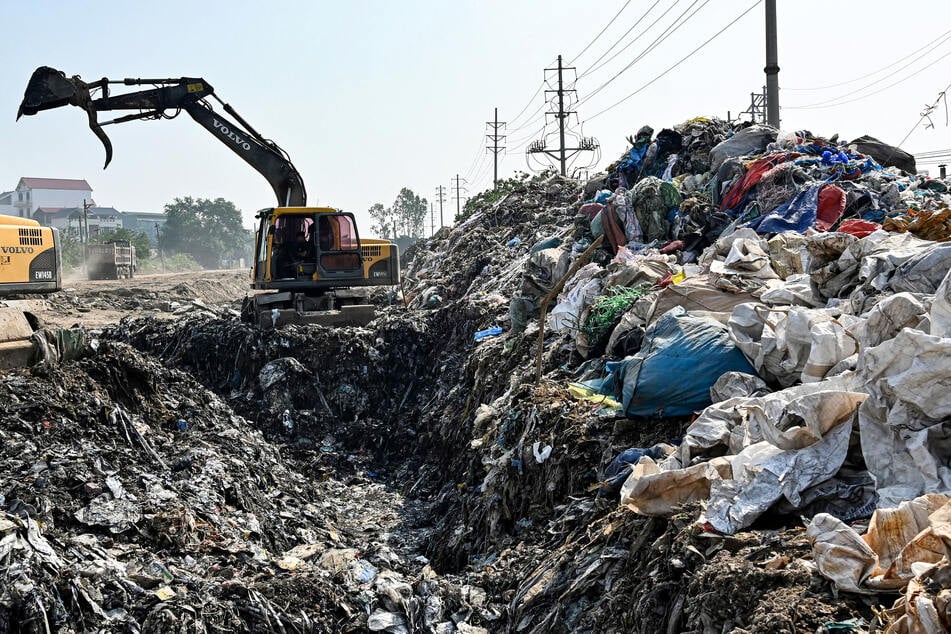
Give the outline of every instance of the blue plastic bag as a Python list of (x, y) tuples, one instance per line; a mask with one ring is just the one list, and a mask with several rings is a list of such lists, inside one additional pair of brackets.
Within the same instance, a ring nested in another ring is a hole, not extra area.
[(606, 377), (585, 384), (622, 402), (624, 410), (628, 416), (648, 416), (665, 417), (686, 416), (703, 409), (711, 404), (710, 387), (726, 372), (735, 371), (755, 375), (755, 371), (741, 351), (734, 345), (725, 326), (714, 320), (690, 315), (681, 307), (677, 306), (668, 311), (646, 330), (641, 350), (635, 355), (622, 361), (606, 364)]
[(503, 331), (501, 327), (496, 326), (483, 330), (475, 332), (474, 339), (476, 341), (480, 341), (486, 338), (496, 336), (502, 334)]

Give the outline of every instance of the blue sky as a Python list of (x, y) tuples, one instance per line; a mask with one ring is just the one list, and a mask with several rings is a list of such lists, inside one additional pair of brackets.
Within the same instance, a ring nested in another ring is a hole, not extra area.
[[(625, 2), (458, 0), (357, 0), (333, 2), (73, 2), (0, 0), (5, 26), (0, 45), (1, 120), (0, 189), (12, 188), (20, 176), (85, 177), (94, 186), (96, 202), (126, 210), (156, 211), (177, 196), (224, 197), (235, 202), (249, 221), (256, 209), (274, 205), (268, 183), (185, 115), (173, 120), (134, 122), (107, 128), (116, 149), (112, 166), (102, 171), (103, 151), (77, 108), (64, 108), (13, 121), (31, 70), (45, 64), (87, 78), (202, 76), (249, 122), (288, 151), (306, 181), (311, 204), (337, 206), (363, 215), (374, 202), (390, 203), (403, 185), (428, 198), (458, 172), (469, 178), (471, 192), (491, 185), (491, 168), (479, 143), (496, 105), (503, 121), (518, 113), (541, 84), (544, 69), (560, 52), (571, 61), (598, 33)], [(912, 129), (923, 108), (951, 81), (951, 38), (869, 78), (849, 81), (897, 61), (951, 29), (947, 1), (913, 1), (899, 14), (894, 2), (779, 1), (782, 127), (853, 137), (868, 133), (895, 144)], [(765, 80), (762, 3), (696, 55), (628, 101), (585, 122), (583, 134), (600, 139), (603, 167), (626, 148), (624, 138), (646, 122), (658, 130), (697, 115), (719, 115), (743, 109)], [(604, 65), (577, 81), (581, 99), (619, 72), (685, 10), (697, 15), (578, 108), (583, 122), (664, 71), (751, 5), (753, 0), (659, 1), (642, 23), (607, 56)], [(634, 0), (574, 64), (583, 72), (655, 2)], [(951, 148), (951, 133), (940, 110), (934, 130), (916, 129), (904, 146), (914, 152)], [(541, 124), (528, 117), (542, 104), (538, 96), (513, 126), (512, 140), (523, 140)], [(508, 151), (499, 170), (504, 176), (526, 168), (524, 147)], [(842, 96), (843, 106), (796, 110), (785, 106), (832, 103)], [(644, 35), (642, 29), (669, 8), (669, 14)], [(842, 84), (813, 92), (791, 89)], [(914, 71), (915, 77), (888, 88)], [(636, 35), (636, 42), (617, 54)]]

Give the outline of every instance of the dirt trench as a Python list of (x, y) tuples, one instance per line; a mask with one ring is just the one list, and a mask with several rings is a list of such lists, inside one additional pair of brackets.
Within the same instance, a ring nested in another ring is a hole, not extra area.
[(617, 493), (602, 486), (604, 467), (622, 450), (678, 438), (688, 420), (636, 420), (603, 415), (597, 406), (570, 398), (565, 387), (574, 378), (569, 348), (551, 339), (543, 358), (543, 380), (535, 384), (536, 331), (475, 341), (472, 334), (497, 318), (500, 303), (491, 293), (471, 293), (424, 310), (387, 306), (367, 328), (288, 327), (277, 331), (255, 329), (237, 319), (241, 272), (207, 273), (143, 280), (137, 293), (113, 284), (83, 284), (47, 303), (47, 322), (85, 324), (93, 345), (80, 361), (0, 375), (0, 396), (10, 419), (2, 433), (3, 543), (17, 545), (20, 561), (0, 576), (0, 632), (86, 631), (94, 627), (106, 632), (329, 631), (447, 632), (822, 632), (826, 625), (873, 617), (874, 604), (858, 596), (837, 596), (815, 571), (800, 521), (757, 526), (732, 537), (715, 536), (696, 524), (697, 508), (669, 519), (641, 517), (617, 507)]
[[(436, 579), (449, 603), (465, 609), (465, 618), (453, 619), (461, 632), (472, 626), (490, 631), (784, 632), (823, 631), (825, 624), (872, 617), (872, 605), (856, 597), (836, 597), (810, 566), (811, 553), (800, 525), (756, 527), (735, 537), (721, 538), (699, 531), (690, 512), (669, 520), (641, 518), (616, 506), (616, 498), (597, 487), (605, 465), (624, 447), (645, 446), (682, 434), (687, 420), (662, 422), (607, 418), (566, 397), (558, 367), (564, 360), (556, 348), (545, 358), (546, 380), (534, 386), (534, 338), (498, 339), (475, 345), (471, 336), (491, 309), (471, 301), (429, 311), (391, 309), (369, 327), (331, 330), (306, 326), (261, 332), (235, 320), (199, 315), (175, 321), (148, 319), (128, 320), (105, 333), (192, 375), (225, 400), (234, 412), (251, 422), (297, 471), (308, 478), (344, 484), (354, 500), (369, 499), (367, 485), (379, 486), (391, 496), (389, 540), (409, 563), (400, 572), (417, 584)], [(552, 458), (541, 462), (532, 458), (535, 438), (552, 445)], [(424, 619), (413, 622), (407, 631), (442, 631)], [(404, 628), (413, 620), (404, 603), (399, 610)], [(414, 598), (427, 594), (417, 585)], [(369, 626), (358, 618), (356, 629)]]

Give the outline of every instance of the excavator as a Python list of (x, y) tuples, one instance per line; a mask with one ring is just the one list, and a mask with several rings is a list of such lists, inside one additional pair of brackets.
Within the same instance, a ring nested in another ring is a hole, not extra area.
[[(0, 369), (30, 365), (34, 355), (34, 346), (31, 339), (38, 323), (29, 309), (29, 302), (8, 299), (14, 295), (50, 293), (61, 290), (62, 286), (59, 237), (57, 229), (41, 226), (36, 220), (12, 216), (0, 215)], [(27, 303), (27, 310), (20, 309)]]
[[(325, 325), (364, 325), (374, 318), (374, 307), (367, 303), (359, 287), (399, 285), (400, 277), (398, 246), (389, 241), (361, 238), (353, 214), (329, 207), (306, 207), (306, 189), (302, 177), (282, 148), (262, 135), (215, 93), (213, 87), (202, 78), (126, 78), (118, 81), (105, 78), (89, 82), (46, 66), (35, 69), (26, 90), (16, 118), (67, 105), (77, 106), (87, 113), (89, 127), (105, 146), (105, 168), (112, 160), (113, 146), (102, 126), (137, 120), (173, 118), (183, 111), (261, 174), (271, 185), (279, 206), (258, 211), (251, 271), (251, 288), (260, 292), (247, 296), (241, 317), (265, 328), (294, 323), (309, 323)], [(107, 111), (135, 111), (100, 123), (99, 113)], [(113, 94), (115, 85), (150, 88)]]

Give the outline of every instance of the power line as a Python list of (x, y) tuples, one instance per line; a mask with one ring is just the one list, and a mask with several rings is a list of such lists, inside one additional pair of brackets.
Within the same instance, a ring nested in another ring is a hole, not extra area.
[(484, 156), (483, 150), (485, 147), (485, 139), (486, 138), (482, 137), (478, 148), (468, 168), (465, 173), (466, 176), (469, 176), (478, 163)]
[(821, 106), (807, 106), (789, 107), (792, 109), (819, 109), (836, 107), (863, 100), (878, 94), (909, 80), (929, 69), (942, 60), (951, 55), (951, 49), (943, 55), (926, 66), (884, 87), (870, 93), (855, 98)]
[(936, 154), (946, 154), (951, 153), (951, 148), (946, 149), (926, 151), (918, 153), (914, 153), (914, 156), (926, 156)]
[[(887, 79), (897, 74), (908, 67), (912, 65), (951, 39), (951, 35), (914, 59), (910, 62), (900, 67), (888, 74), (860, 88), (848, 92), (833, 98), (810, 104), (787, 107), (790, 109), (813, 109), (836, 106), (842, 104), (834, 102), (851, 103), (851, 101), (840, 101), (846, 98), (859, 93), (878, 84)], [(933, 64), (947, 56), (947, 52), (946, 54), (926, 66), (922, 70), (929, 68)], [(859, 98), (860, 99), (879, 93), (874, 92)], [(887, 86), (890, 87), (902, 82), (897, 82)], [(907, 75), (906, 79), (915, 75)]]
[(509, 149), (514, 150), (522, 149), (529, 141), (537, 138), (544, 133), (547, 125), (547, 120), (541, 127), (516, 141), (509, 141)]
[[(594, 70), (597, 70), (595, 66), (617, 46), (655, 7), (659, 4), (660, 0), (656, 0), (634, 23), (628, 30), (624, 33), (596, 60), (590, 65), (580, 74), (579, 78), (584, 77)], [(668, 12), (680, 1), (675, 0), (674, 4), (640, 34), (643, 35), (653, 27)], [(630, 42), (615, 55), (619, 54), (633, 43), (638, 40), (635, 38)]]
[(584, 54), (604, 33), (614, 22), (627, 7), (630, 4), (631, 0), (627, 0), (613, 17), (605, 25), (597, 35), (571, 60), (567, 63), (572, 64)]
[(530, 107), (532, 102), (541, 92), (545, 85), (545, 81), (542, 81), (537, 88), (533, 95), (529, 99), (525, 105), (516, 116), (512, 118), (512, 123), (519, 119), (526, 110)]
[(509, 128), (509, 133), (511, 134), (519, 131), (536, 123), (542, 118), (537, 116), (547, 104), (548, 106), (547, 100), (543, 100), (542, 102), (525, 122), (518, 126), (513, 128)]
[[(680, 20), (696, 5), (699, 0), (694, 0), (694, 2), (682, 13), (650, 44), (640, 54), (617, 73), (586, 96), (578, 105), (585, 103), (615, 80), (658, 46), (678, 29), (685, 24), (699, 12), (711, 0), (704, 0), (703, 4), (698, 8), (689, 16), (681, 21)], [(674, 27), (672, 31), (670, 27)]]
[(849, 80), (822, 86), (803, 88), (796, 88), (784, 87), (783, 91), (797, 91), (804, 92), (824, 90), (845, 85), (859, 81), (875, 75), (905, 60), (938, 41), (946, 36), (951, 35), (951, 29), (921, 47), (901, 58), (885, 66), (866, 74)]
[(643, 91), (691, 57), (727, 30), (760, 4), (763, 0), (757, 0), (753, 4), (716, 33), (671, 66), (637, 89), (623, 98), (592, 116), (586, 119), (589, 121), (614, 108)]

